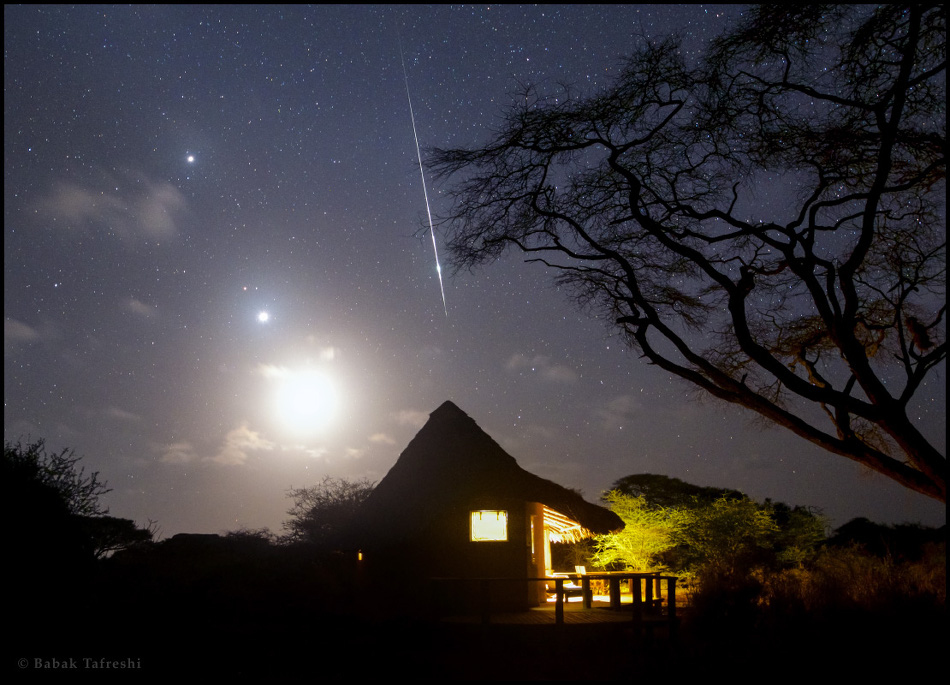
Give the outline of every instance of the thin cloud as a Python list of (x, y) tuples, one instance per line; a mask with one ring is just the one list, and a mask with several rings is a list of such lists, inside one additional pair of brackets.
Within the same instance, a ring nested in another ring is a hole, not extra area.
[(193, 446), (188, 441), (182, 441), (160, 447), (161, 456), (160, 461), (167, 464), (183, 464), (190, 463), (196, 460), (197, 456)]
[(425, 425), (429, 417), (429, 412), (414, 410), (400, 410), (393, 415), (396, 422), (402, 426), (407, 426), (415, 428), (420, 428)]
[(31, 326), (18, 320), (7, 317), (4, 321), (4, 342), (24, 343), (33, 342), (40, 339), (40, 334), (38, 330)]
[(142, 421), (142, 417), (139, 415), (114, 406), (106, 408), (105, 412), (106, 416), (122, 421), (129, 422), (138, 422)]
[(289, 368), (282, 366), (271, 364), (260, 363), (256, 368), (256, 373), (268, 380), (288, 378), (291, 372)]
[(577, 373), (567, 365), (553, 363), (549, 357), (542, 355), (528, 356), (517, 352), (506, 361), (505, 368), (510, 371), (522, 373), (527, 372), (534, 373), (548, 381), (560, 383), (571, 383), (577, 380)]
[(221, 450), (208, 460), (222, 465), (241, 465), (247, 462), (252, 452), (275, 450), (276, 444), (263, 438), (259, 432), (251, 430), (245, 423), (240, 426), (230, 431), (226, 436)]
[(380, 444), (387, 444), (389, 445), (396, 444), (396, 440), (390, 436), (384, 433), (375, 433), (369, 437), (369, 441), (373, 443)]
[(131, 297), (123, 302), (123, 308), (128, 311), (138, 316), (146, 318), (152, 318), (158, 316), (158, 308), (143, 302), (133, 297)]
[(141, 178), (125, 178), (108, 184), (104, 182), (99, 186), (85, 186), (71, 182), (61, 182), (54, 185), (50, 192), (41, 198), (35, 206), (37, 216), (52, 226), (75, 230), (80, 229), (114, 234), (126, 242), (171, 240), (178, 232), (178, 223), (187, 210), (187, 200), (180, 190), (168, 182), (156, 182)]
[(612, 399), (605, 405), (594, 410), (594, 416), (604, 429), (611, 430), (619, 430), (633, 424), (635, 418), (641, 414), (643, 408), (641, 402), (631, 395), (621, 395)]

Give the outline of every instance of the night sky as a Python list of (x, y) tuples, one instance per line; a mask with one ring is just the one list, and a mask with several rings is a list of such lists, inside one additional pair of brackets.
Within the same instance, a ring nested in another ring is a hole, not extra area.
[[(823, 510), (834, 526), (860, 515), (885, 523), (944, 523), (945, 507), (777, 428), (763, 428), (748, 412), (698, 397), (690, 387), (638, 359), (605, 323), (575, 309), (544, 269), (514, 255), (474, 273), (451, 274), (439, 233), (446, 304), (443, 308), (400, 56), (401, 43), (419, 138), (423, 149), (486, 143), (512, 98), (526, 83), (552, 89), (563, 81), (586, 93), (607, 85), (637, 41), (679, 30), (691, 55), (739, 17), (739, 6), (616, 6), (4, 7), (4, 439), (25, 443), (42, 437), (50, 450), (72, 449), (114, 489), (103, 501), (115, 516), (156, 523), (162, 535), (268, 528), (279, 533), (290, 504), (286, 490), (318, 483), (324, 475), (379, 481), (435, 408), (452, 399), (528, 470), (596, 498), (620, 476), (653, 472)], [(921, 426), (945, 450), (945, 387), (931, 384)], [(432, 214), (449, 211), (443, 192), (426, 176)]]

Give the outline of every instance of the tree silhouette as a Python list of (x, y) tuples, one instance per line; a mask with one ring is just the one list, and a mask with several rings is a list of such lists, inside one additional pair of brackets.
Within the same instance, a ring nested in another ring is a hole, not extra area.
[(654, 474), (633, 474), (616, 480), (610, 490), (634, 497), (643, 497), (646, 506), (653, 508), (694, 507), (711, 503), (721, 498), (738, 499), (747, 499), (746, 495), (738, 490), (694, 485), (677, 478)]
[(65, 448), (58, 452), (47, 452), (44, 440), (40, 439), (28, 444), (4, 442), (4, 459), (13, 469), (27, 477), (49, 486), (57, 492), (71, 514), (79, 516), (101, 516), (108, 513), (108, 509), (103, 507), (98, 498), (112, 491), (106, 483), (100, 481), (98, 471), (87, 474), (84, 467), (79, 466), (80, 458), (71, 450)]
[[(87, 474), (74, 452), (67, 449), (56, 452), (47, 451), (44, 440), (40, 439), (29, 444), (5, 442), (3, 458), (4, 502), (11, 512), (7, 520), (15, 526), (21, 558), (32, 557), (36, 566), (44, 566), (43, 559), (66, 550), (74, 559), (89, 560), (102, 558), (114, 552), (152, 539), (154, 523), (146, 529), (139, 529), (133, 521), (109, 516), (99, 498), (112, 490), (100, 480), (98, 471)], [(63, 563), (46, 564), (62, 568)]]
[(945, 364), (945, 9), (941, 6), (766, 5), (750, 11), (735, 30), (717, 39), (698, 66), (687, 65), (675, 38), (650, 43), (629, 58), (614, 85), (602, 94), (577, 98), (569, 89), (545, 98), (529, 87), (494, 138), (482, 148), (433, 150), (429, 162), (443, 180), (451, 178), (452, 209), (443, 219), (455, 268), (475, 268), (514, 248), (556, 271), (556, 283), (570, 288), (580, 304), (607, 318), (647, 361), (718, 398), (742, 406), (829, 451), (854, 460), (918, 492), (946, 501), (946, 458), (921, 430), (912, 412), (944, 387), (932, 378)]
[(363, 479), (352, 481), (327, 475), (323, 479), (320, 484), (306, 488), (292, 488), (287, 492), (294, 502), (293, 507), (287, 512), (290, 517), (283, 525), (291, 542), (304, 542), (321, 546), (334, 546), (342, 543), (348, 527), (352, 523), (359, 508), (375, 487), (375, 483)]
[(147, 528), (139, 528), (132, 520), (103, 515), (101, 516), (84, 516), (78, 517), (81, 529), (91, 542), (93, 556), (97, 559), (102, 559), (116, 552), (121, 551), (140, 544), (151, 542), (154, 535), (154, 523)]

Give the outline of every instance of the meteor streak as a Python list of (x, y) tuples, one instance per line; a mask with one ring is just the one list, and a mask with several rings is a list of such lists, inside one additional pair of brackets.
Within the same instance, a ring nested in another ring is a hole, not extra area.
[(421, 151), (414, 116), (409, 87), (408, 77), (400, 38), (399, 43), (400, 58), (404, 75), (405, 84), (417, 154), (429, 225), (431, 239), (435, 258), (438, 277), (445, 315), (448, 316), (447, 307), (441, 270), (429, 201), (421, 156)]

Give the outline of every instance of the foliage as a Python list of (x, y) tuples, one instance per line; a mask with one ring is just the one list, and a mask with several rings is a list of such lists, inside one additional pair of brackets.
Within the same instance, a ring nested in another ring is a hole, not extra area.
[(71, 551), (74, 560), (101, 559), (115, 552), (152, 539), (154, 524), (145, 529), (139, 529), (133, 521), (110, 516), (98, 499), (112, 490), (99, 480), (99, 472), (86, 473), (72, 450), (64, 449), (59, 452), (47, 452), (44, 441), (38, 440), (29, 444), (4, 442), (4, 485), (10, 489), (17, 516), (29, 522), (20, 526), (19, 534), (23, 539), (19, 546), (22, 552), (29, 550), (37, 565), (56, 565), (45, 548), (52, 546)]
[(237, 530), (228, 532), (226, 537), (233, 541), (246, 542), (250, 544), (269, 545), (275, 545), (281, 542), (280, 537), (274, 533), (268, 528), (252, 529), (243, 527)]
[(869, 554), (884, 558), (888, 557), (898, 560), (915, 560), (921, 557), (927, 544), (946, 543), (946, 527), (934, 529), (915, 524), (886, 525), (875, 523), (859, 516), (840, 526), (829, 539), (829, 544), (841, 547), (857, 547)]
[(31, 588), (45, 588), (51, 575), (67, 569), (74, 569), (91, 560), (89, 540), (83, 533), (63, 494), (50, 479), (45, 468), (48, 462), (41, 441), (28, 446), (5, 442), (3, 459), (0, 465), (0, 500), (4, 508), (2, 537), (9, 549), (14, 550), (18, 563), (11, 567), (21, 583)]
[(676, 522), (681, 513), (676, 510), (651, 507), (643, 496), (634, 497), (613, 489), (601, 497), (623, 521), (625, 525), (624, 529), (617, 533), (596, 536), (591, 562), (594, 566), (619, 570), (649, 571), (658, 569), (657, 556), (672, 547), (671, 535), (676, 526)]
[(566, 286), (581, 304), (613, 323), (644, 359), (715, 397), (739, 405), (815, 444), (940, 501), (946, 500), (946, 457), (915, 422), (914, 403), (939, 384), (930, 379), (945, 366), (945, 107), (946, 14), (942, 5), (769, 5), (752, 8), (733, 31), (719, 38), (701, 62), (690, 66), (677, 39), (657, 40), (637, 49), (607, 91), (582, 98), (567, 90), (544, 98), (533, 88), (520, 95), (494, 138), (480, 148), (434, 150), (430, 163), (443, 178), (460, 178), (449, 190), (455, 203), (444, 221), (455, 268), (471, 268), (496, 260), (510, 247), (555, 270), (557, 286)]
[(625, 528), (619, 533), (597, 536), (591, 562), (597, 566), (639, 570), (667, 570), (695, 583), (732, 578), (739, 583), (760, 571), (802, 566), (813, 557), (826, 538), (826, 521), (811, 508), (764, 501), (761, 505), (737, 490), (696, 486), (674, 478), (647, 474), (636, 474), (618, 480), (616, 484), (631, 491), (647, 494), (631, 495), (616, 488), (602, 497), (625, 522)]
[(670, 537), (671, 544), (677, 548), (676, 563), (680, 572), (701, 577), (734, 577), (745, 576), (754, 568), (768, 563), (774, 540), (779, 531), (770, 511), (749, 499), (735, 500), (722, 497), (708, 506), (684, 511)]
[(306, 488), (290, 489), (287, 494), (294, 500), (294, 506), (287, 512), (291, 518), (282, 525), (287, 532), (288, 540), (294, 542), (305, 542), (323, 546), (339, 544), (348, 526), (353, 520), (361, 505), (373, 490), (376, 484), (365, 479), (353, 481), (326, 475), (320, 484)]
[(773, 543), (775, 554), (775, 566), (786, 568), (793, 567), (800, 567), (813, 557), (827, 538), (827, 521), (816, 509), (800, 506), (791, 507), (783, 502), (774, 503), (770, 500), (766, 500), (765, 505), (769, 510), (778, 528)]
[(152, 540), (154, 534), (152, 524), (147, 528), (139, 528), (132, 520), (107, 516), (81, 516), (79, 522), (83, 533), (91, 542), (92, 554), (97, 559), (102, 559), (114, 553)]
[(47, 452), (44, 440), (38, 440), (30, 444), (4, 442), (4, 461), (13, 469), (27, 477), (49, 486), (57, 491), (72, 514), (80, 516), (100, 516), (108, 513), (108, 509), (102, 507), (99, 498), (112, 490), (104, 483), (99, 481), (99, 472), (93, 472), (87, 475), (83, 467), (77, 467), (81, 458), (75, 456), (73, 451), (64, 448), (59, 452)]
[(830, 547), (824, 548), (805, 569), (792, 569), (776, 572), (765, 577), (762, 595), (759, 601), (775, 610), (805, 612), (815, 615), (846, 611), (859, 607), (865, 610), (883, 611), (897, 605), (909, 605), (916, 602), (935, 607), (946, 607), (946, 542), (939, 544), (928, 544), (917, 559), (897, 559), (888, 556), (882, 557), (868, 552), (860, 546)]
[(677, 478), (653, 474), (633, 474), (617, 480), (611, 490), (635, 497), (643, 497), (647, 506), (654, 508), (686, 507), (693, 508), (702, 503), (711, 503), (723, 497), (734, 499), (743, 499), (747, 496), (737, 490), (694, 485)]

